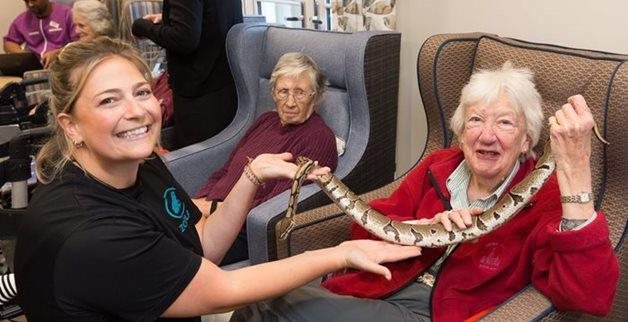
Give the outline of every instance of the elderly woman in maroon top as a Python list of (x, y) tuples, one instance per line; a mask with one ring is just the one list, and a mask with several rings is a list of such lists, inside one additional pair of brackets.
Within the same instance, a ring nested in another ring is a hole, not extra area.
[[(315, 62), (303, 53), (288, 53), (280, 57), (271, 75), (270, 86), (275, 104), (275, 109), (261, 115), (251, 127), (235, 148), (227, 162), (209, 177), (196, 194), (194, 202), (205, 216), (209, 216), (229, 193), (237, 181), (249, 159), (264, 153), (273, 153), (290, 152), (294, 157), (305, 156), (313, 160), (318, 160), (321, 165), (330, 167), (334, 171), (337, 165), (337, 153), (334, 134), (315, 111), (316, 105), (322, 96), (324, 89), (324, 78)], [(252, 208), (289, 188), (291, 184), (291, 179), (271, 181), (259, 188), (255, 196)], [(223, 260), (222, 265), (248, 258), (246, 236), (244, 230)]]

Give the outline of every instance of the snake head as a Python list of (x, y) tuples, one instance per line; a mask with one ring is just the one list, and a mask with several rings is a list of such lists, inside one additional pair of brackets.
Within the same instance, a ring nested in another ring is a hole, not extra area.
[(310, 159), (304, 156), (298, 156), (296, 160), (296, 164), (299, 166), (301, 166), (309, 162), (313, 162)]

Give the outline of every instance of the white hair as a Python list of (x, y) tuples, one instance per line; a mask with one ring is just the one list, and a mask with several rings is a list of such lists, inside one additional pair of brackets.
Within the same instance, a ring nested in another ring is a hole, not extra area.
[(85, 18), (91, 28), (97, 36), (108, 36), (112, 37), (116, 35), (112, 21), (112, 16), (105, 4), (98, 0), (79, 0), (74, 3), (72, 9), (73, 13), (81, 16)]
[(276, 64), (271, 74), (269, 84), (271, 89), (274, 90), (278, 79), (284, 76), (295, 77), (293, 78), (299, 77), (302, 73), (306, 74), (315, 93), (314, 96), (317, 103), (321, 98), (325, 89), (326, 81), (325, 76), (322, 74), (318, 65), (312, 58), (305, 54), (300, 52), (290, 52), (282, 55)]
[(490, 104), (499, 100), (501, 95), (505, 95), (515, 112), (524, 116), (526, 123), (527, 135), (530, 140), (530, 145), (523, 157), (534, 156), (533, 148), (538, 142), (544, 118), (541, 103), (541, 97), (537, 90), (533, 81), (533, 72), (526, 68), (514, 68), (511, 62), (507, 60), (500, 69), (490, 70), (479, 70), (472, 75), (469, 82), (462, 88), (460, 102), (450, 121), (450, 127), (457, 137), (461, 135), (464, 128), (464, 116), (467, 108), (474, 104)]

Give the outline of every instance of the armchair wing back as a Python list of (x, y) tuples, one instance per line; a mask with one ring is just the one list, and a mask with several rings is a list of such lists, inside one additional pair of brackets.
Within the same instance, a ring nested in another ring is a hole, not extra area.
[[(238, 109), (232, 123), (218, 135), (207, 140), (166, 154), (167, 163), (175, 176), (189, 193), (194, 193), (209, 174), (223, 164), (237, 143), (258, 116), (274, 107), (269, 84), (270, 75), (275, 64), (281, 55), (288, 52), (304, 52), (315, 60), (329, 81), (317, 111), (338, 137), (346, 142), (345, 152), (340, 156), (335, 174), (359, 192), (371, 190), (393, 180), (395, 168), (395, 153), (398, 89), (400, 33), (390, 32), (370, 32), (340, 33), (243, 23), (232, 27), (227, 36), (227, 54), (238, 92)], [(290, 194), (286, 191), (251, 210), (247, 220), (250, 261), (256, 263), (277, 258), (274, 238), (275, 224), (285, 212)], [(330, 203), (329, 199), (314, 185), (307, 185), (301, 190), (299, 207), (307, 209)]]

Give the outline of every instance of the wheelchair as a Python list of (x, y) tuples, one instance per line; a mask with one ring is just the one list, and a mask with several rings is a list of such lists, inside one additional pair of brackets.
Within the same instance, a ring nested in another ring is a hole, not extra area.
[(27, 88), (35, 85), (48, 82), (47, 77), (43, 77), (8, 83), (0, 89), (0, 260), (0, 320), (9, 319), (22, 314), (21, 308), (13, 301), (17, 291), (13, 275), (10, 269), (14, 242), (19, 224), (28, 203), (28, 199), (36, 183), (33, 157), (52, 132), (49, 104), (47, 98), (39, 102), (31, 102), (27, 97)]

